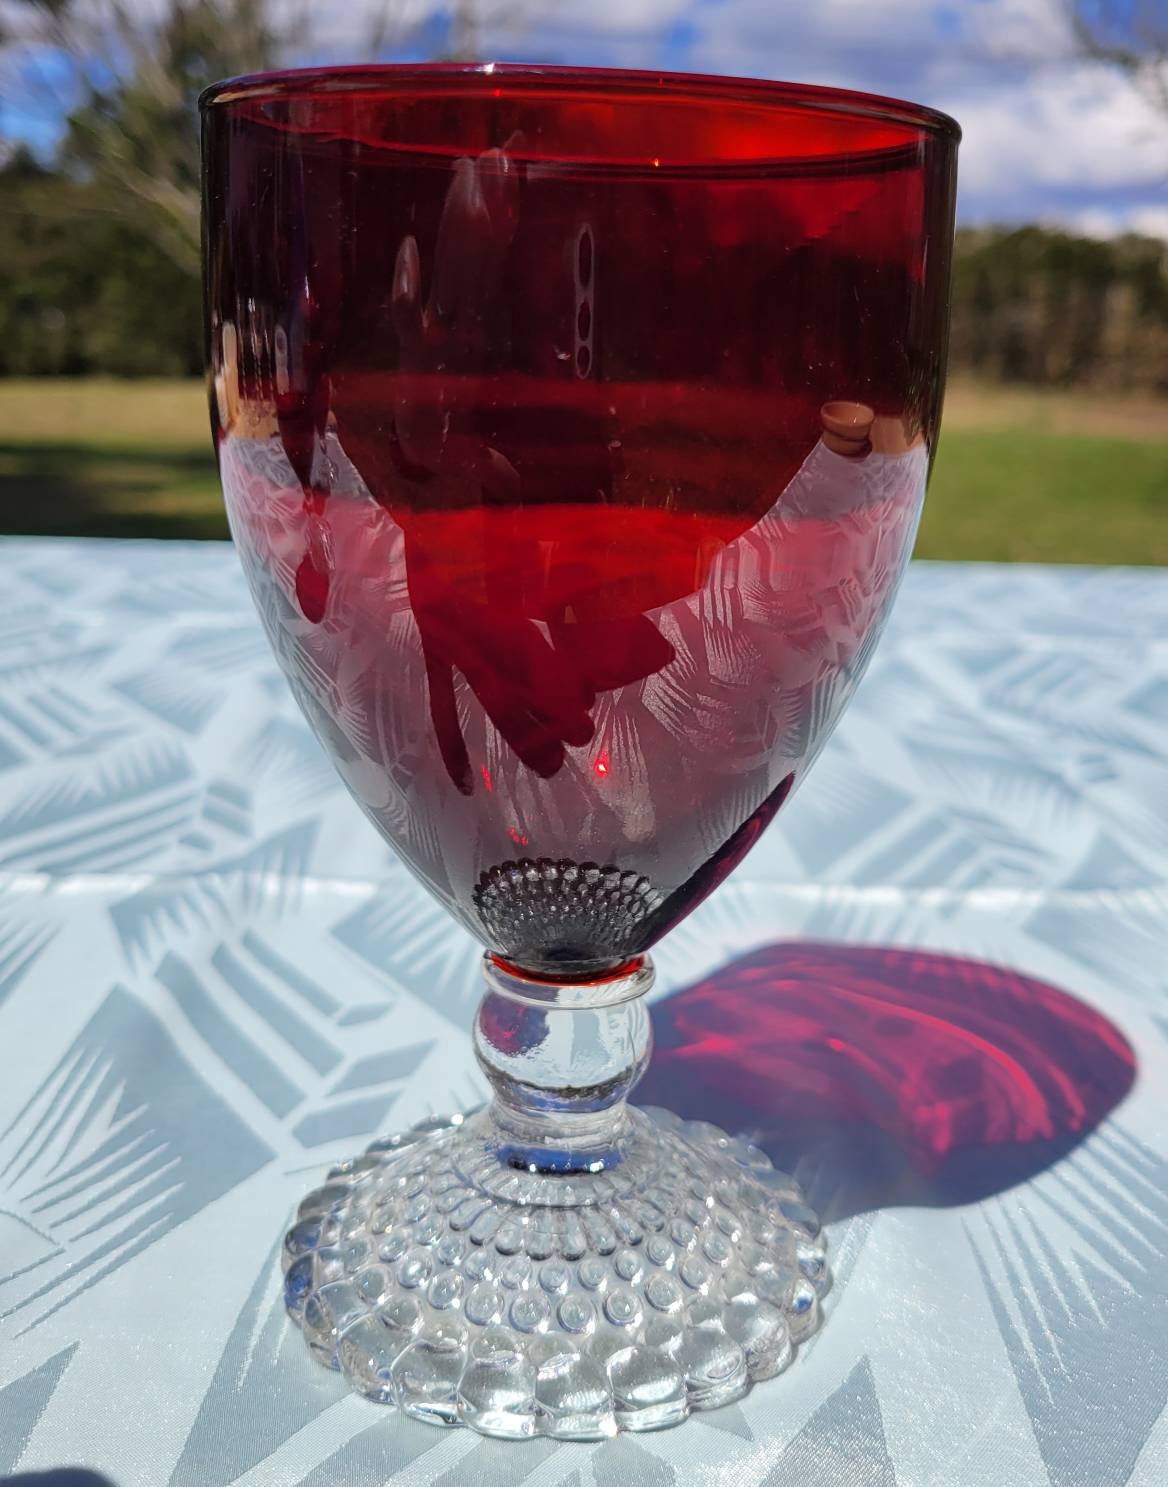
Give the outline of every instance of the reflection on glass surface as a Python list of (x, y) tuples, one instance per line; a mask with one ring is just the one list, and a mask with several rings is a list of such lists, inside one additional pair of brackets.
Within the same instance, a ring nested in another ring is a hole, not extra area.
[[(651, 890), (624, 911), (639, 917), (623, 927), (616, 954), (643, 950), (666, 926), (652, 911), (728, 845), (779, 785), (786, 799), (846, 704), (879, 632), (919, 516), (928, 460), (922, 442), (909, 445), (890, 419), (892, 451), (847, 458), (817, 443), (796, 475), (757, 523), (722, 542), (714, 522), (703, 522), (700, 544), (674, 542), (670, 520), (638, 521), (632, 533), (611, 532), (600, 572), (593, 507), (536, 509), (528, 523), (515, 511), (436, 513), (401, 524), (372, 498), (334, 435), (321, 442), (331, 501), (306, 501), (278, 437), (230, 440), (222, 455), (236, 538), (277, 654), (354, 795), (430, 885), (485, 938), (474, 892), (491, 868), (509, 859), (597, 860), (646, 877)], [(613, 546), (623, 538), (621, 584), (664, 601), (641, 609), (602, 598)], [(497, 913), (490, 923), (504, 952), (523, 961), (532, 945), (509, 943)], [(537, 948), (553, 962), (573, 946), (552, 941)]]

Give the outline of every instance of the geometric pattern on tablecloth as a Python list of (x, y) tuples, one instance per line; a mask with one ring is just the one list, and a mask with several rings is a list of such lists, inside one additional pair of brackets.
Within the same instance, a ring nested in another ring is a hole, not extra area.
[(1168, 576), (1154, 571), (914, 565), (870, 672), (808, 786), (724, 887), (660, 947), (662, 997), (756, 947), (787, 938), (879, 943), (997, 961), (1056, 984), (1111, 1018), (1134, 1046), (1140, 1075), (1129, 1099), (1066, 1159), (1017, 1188), (958, 1209), (879, 1209), (831, 1226), (837, 1285), (828, 1326), (790, 1377), (676, 1433), (600, 1444), (505, 1447), (402, 1422), (346, 1397), (289, 1336), (276, 1294), (273, 1242), (286, 1210), (327, 1160), (382, 1127), (482, 1097), (466, 1038), (477, 955), (360, 818), (298, 715), (255, 621), (233, 553), (220, 545), (36, 541), (6, 541), (0, 675), (0, 1471), (89, 1463), (117, 1483), (304, 1485), (530, 1480), (534, 1487), (687, 1482), (1020, 1483), (1105, 1487), (1161, 1482), (1168, 1460), (1162, 1341), (1168, 1327), (1168, 1122), (1157, 1094), (1168, 1074), (1168, 769)]

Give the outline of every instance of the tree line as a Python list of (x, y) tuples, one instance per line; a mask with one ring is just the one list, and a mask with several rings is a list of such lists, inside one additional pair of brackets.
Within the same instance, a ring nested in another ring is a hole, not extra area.
[[(127, 377), (197, 375), (201, 370), (200, 298), (197, 272), (131, 220), (105, 211), (101, 185), (44, 166), (18, 151), (0, 172), (0, 259), (7, 269), (0, 281), (0, 376), (77, 376), (101, 373)], [(957, 235), (950, 365), (992, 381), (1168, 392), (1168, 245), (1156, 239), (1131, 235), (1101, 242), (1038, 226), (1015, 229), (962, 230)]]
[(994, 381), (1097, 388), (1101, 391), (1139, 390), (1168, 393), (1168, 244), (1156, 238), (1129, 235), (1102, 241), (1032, 226), (1012, 230), (966, 230), (958, 233), (954, 278), (950, 366)]
[(200, 289), (196, 270), (160, 248), (154, 236), (125, 216), (105, 210), (103, 183), (77, 179), (40, 164), (23, 151), (17, 151), (0, 172), (0, 342), (0, 376), (76, 376), (103, 373), (126, 377), (195, 375), (201, 371), (202, 351)]

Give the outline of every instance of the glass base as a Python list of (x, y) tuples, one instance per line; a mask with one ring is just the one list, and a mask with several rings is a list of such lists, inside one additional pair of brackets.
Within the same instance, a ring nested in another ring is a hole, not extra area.
[(829, 1278), (819, 1226), (791, 1178), (774, 1170), (764, 1153), (706, 1123), (683, 1122), (664, 1110), (628, 1109), (618, 1164), (593, 1172), (539, 1173), (506, 1156), (489, 1109), (466, 1117), (436, 1118), (372, 1145), (364, 1155), (331, 1171), (325, 1185), (304, 1199), (284, 1247), (286, 1303), (317, 1359), (344, 1372), (354, 1391), (439, 1425), (466, 1425), (495, 1437), (587, 1439), (676, 1425), (693, 1410), (717, 1408), (789, 1366), (798, 1343), (815, 1331)]

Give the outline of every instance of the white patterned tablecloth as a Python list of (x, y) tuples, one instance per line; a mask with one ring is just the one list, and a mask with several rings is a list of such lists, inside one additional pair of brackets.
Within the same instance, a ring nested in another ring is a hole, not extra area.
[[(690, 1487), (926, 1487), (1162, 1487), (1168, 1472), (1168, 581), (1164, 572), (915, 564), (867, 680), (805, 789), (726, 885), (660, 947), (657, 1017), (689, 986), (767, 947), (827, 943), (941, 952), (959, 987), (969, 961), (992, 962), (1052, 987), (1081, 1054), (1107, 1028), (1132, 1055), (1128, 1078), (1054, 1069), (1065, 1129), (1040, 1130), (1019, 1160), (1009, 1125), (1031, 1096), (1026, 1058), (964, 1033), (948, 1089), (968, 1081), (960, 1132), (890, 1186), (855, 1170), (865, 1111), (837, 1088), (838, 1121), (809, 1123), (829, 1147), (794, 1153), (829, 1222), (835, 1280), (822, 1329), (788, 1374), (674, 1431), (595, 1444), (505, 1444), (416, 1424), (353, 1397), (311, 1361), (281, 1312), (277, 1241), (290, 1209), (325, 1166), (382, 1130), (482, 1098), (467, 1032), (479, 991), (476, 950), (401, 869), (343, 792), (276, 671), (229, 546), (22, 539), (0, 545), (0, 1480), (125, 1487), (460, 1487)], [(1006, 1091), (1006, 1112), (978, 1105), (982, 1058)]]

